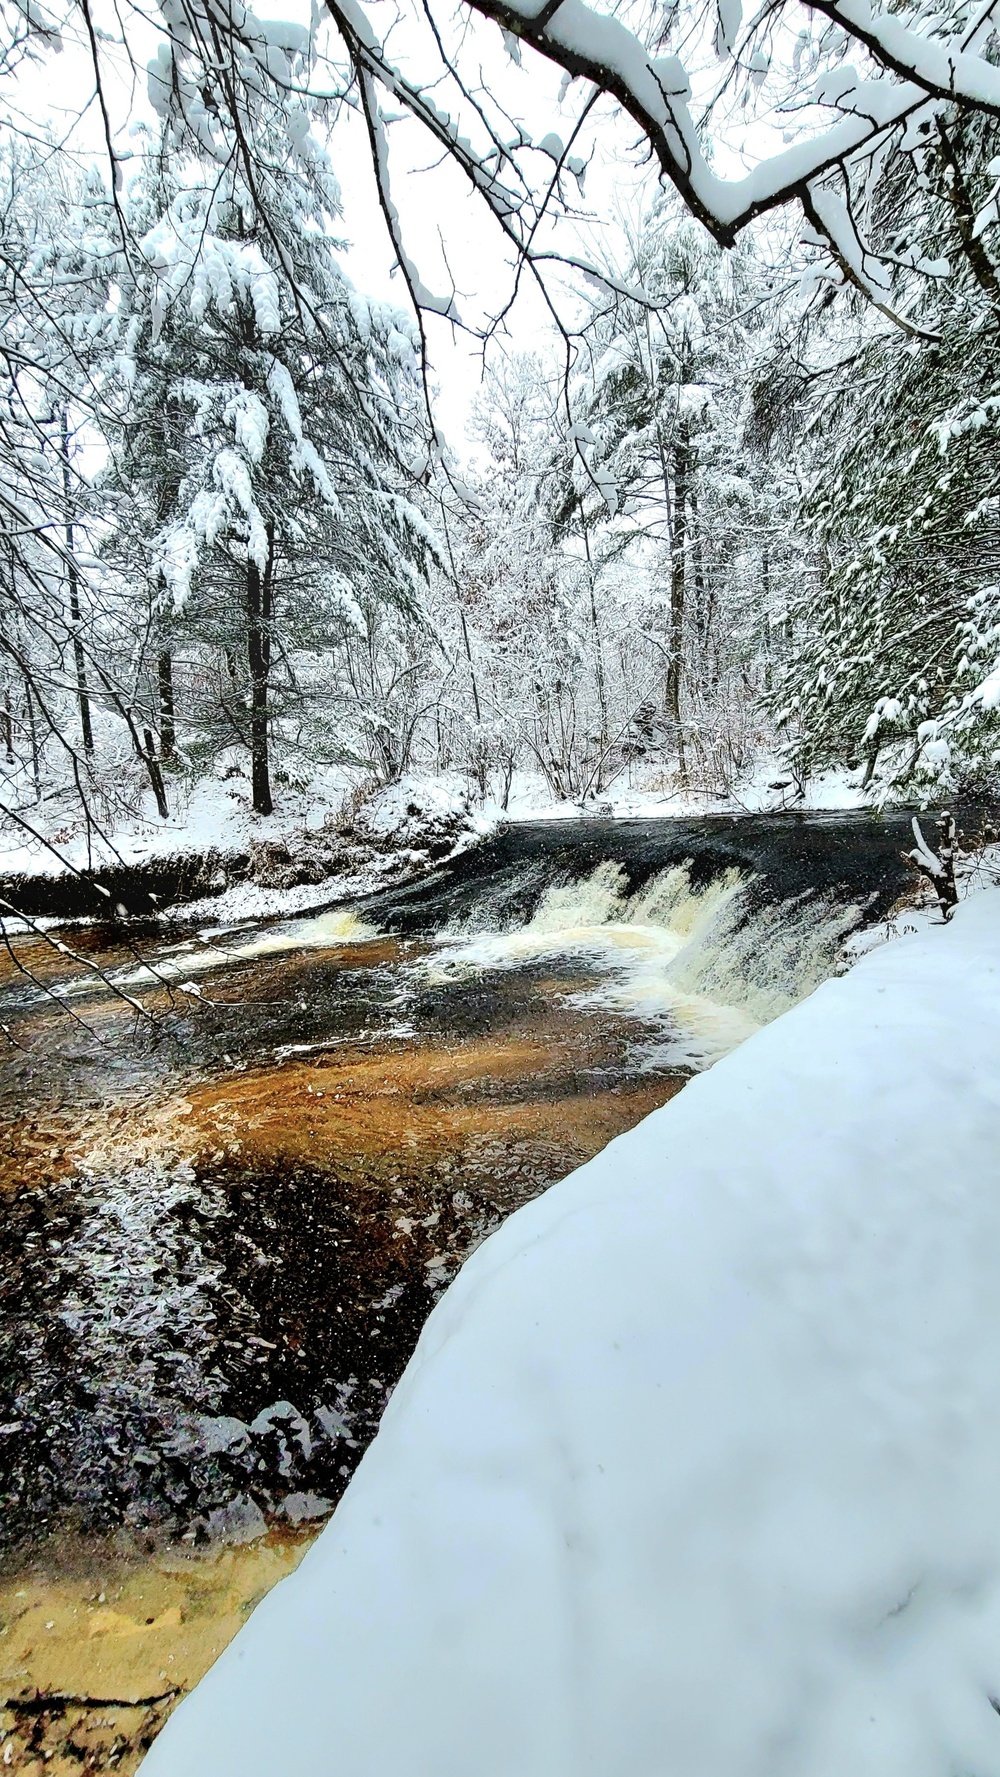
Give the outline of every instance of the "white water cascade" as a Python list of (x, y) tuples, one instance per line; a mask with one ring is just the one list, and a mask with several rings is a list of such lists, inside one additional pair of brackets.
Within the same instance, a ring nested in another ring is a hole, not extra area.
[(698, 887), (687, 863), (665, 868), (630, 895), (625, 869), (614, 861), (604, 861), (584, 878), (548, 888), (531, 920), (500, 931), (445, 930), (425, 967), (431, 980), (477, 975), (563, 954), (592, 957), (600, 981), (575, 997), (577, 1003), (637, 1017), (662, 1027), (663, 1038), (649, 1049), (650, 1066), (673, 1062), (705, 1066), (812, 991), (835, 970), (844, 939), (860, 923), (862, 909), (827, 896), (807, 895), (763, 904), (754, 890), (754, 878), (732, 867)]

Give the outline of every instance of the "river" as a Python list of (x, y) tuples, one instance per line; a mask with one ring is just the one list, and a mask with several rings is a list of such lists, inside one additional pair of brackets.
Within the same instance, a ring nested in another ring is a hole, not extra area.
[(77, 923), (59, 929), (60, 952), (26, 931), (11, 937), (0, 980), (0, 1019), (8, 1041), (0, 1078), (0, 1500), (0, 1755), (24, 1771), (132, 1770), (177, 1694), (196, 1680), (266, 1588), (291, 1568), (345, 1487), (434, 1302), (465, 1257), (503, 1218), (675, 1094), (688, 1079), (829, 976), (852, 929), (885, 915), (908, 881), (906, 816), (786, 816), (619, 822), (592, 820), (515, 826), (412, 887), (292, 920), (242, 927)]

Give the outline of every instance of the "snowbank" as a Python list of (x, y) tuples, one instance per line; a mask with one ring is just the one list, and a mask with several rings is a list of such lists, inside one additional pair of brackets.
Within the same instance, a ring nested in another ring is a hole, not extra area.
[(382, 845), (401, 847), (417, 845), (441, 855), (449, 854), (459, 842), (485, 836), (495, 828), (501, 817), (500, 811), (493, 803), (478, 811), (474, 807), (467, 786), (459, 779), (449, 776), (434, 778), (410, 774), (369, 797), (358, 809), (354, 821), (355, 832)]
[(144, 797), (142, 810), (130, 823), (121, 823), (104, 839), (91, 832), (89, 837), (77, 803), (62, 812), (63, 825), (45, 825), (45, 810), (28, 812), (25, 818), (49, 841), (48, 846), (13, 827), (0, 832), (0, 876), (54, 874), (70, 866), (80, 870), (114, 864), (143, 865), (153, 860), (196, 853), (246, 851), (252, 843), (287, 840), (318, 829), (339, 810), (350, 786), (342, 772), (330, 770), (305, 792), (284, 786), (278, 791), (276, 812), (268, 818), (252, 814), (246, 778), (205, 778), (189, 787), (170, 781), (172, 812), (164, 822), (157, 817), (150, 796)]
[[(186, 794), (171, 786), (178, 805), (170, 819), (160, 822), (150, 809), (102, 839), (67, 826), (27, 840), (21, 832), (0, 836), (0, 873), (16, 906), (30, 905), (54, 883), (56, 903), (68, 900), (60, 885), (69, 882), (72, 911), (91, 910), (92, 899), (85, 891), (79, 909), (71, 872), (96, 870), (119, 885), (113, 892), (132, 904), (126, 885), (133, 877), (150, 891), (142, 905), (151, 901), (161, 916), (226, 922), (308, 913), (342, 900), (374, 893), (405, 876), (414, 876), (478, 843), (498, 826), (501, 812), (493, 805), (474, 810), (464, 785), (452, 779), (411, 776), (359, 800), (341, 773), (332, 769), (304, 790), (283, 786), (272, 817), (255, 816), (249, 805), (245, 780), (203, 780)], [(170, 886), (172, 874), (185, 878)]]
[(950, 925), (890, 943), (751, 1039), (656, 1114), (516, 1216), (478, 1250), (434, 1312), (374, 1441), (334, 1518), (296, 1574), (275, 1589), (150, 1751), (142, 1777), (391, 1777), (935, 1777), (1000, 1769), (1000, 1484), (1000, 890), (969, 898)]

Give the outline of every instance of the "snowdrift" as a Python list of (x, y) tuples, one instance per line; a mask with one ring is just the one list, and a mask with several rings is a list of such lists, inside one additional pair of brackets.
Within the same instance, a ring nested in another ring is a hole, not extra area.
[(149, 1752), (142, 1777), (647, 1777), (922, 1777), (1000, 1773), (1000, 1497), (1000, 891), (966, 901), (951, 926), (889, 944), (757, 1035), (632, 1132), (512, 1219), (476, 1253), (434, 1312), (377, 1436), (335, 1516), (298, 1571), (271, 1594)]

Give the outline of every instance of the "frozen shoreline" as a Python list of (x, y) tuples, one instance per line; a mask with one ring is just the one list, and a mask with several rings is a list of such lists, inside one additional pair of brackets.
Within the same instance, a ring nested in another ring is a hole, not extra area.
[(11, 901), (47, 918), (77, 917), (84, 911), (97, 918), (124, 899), (127, 913), (214, 924), (306, 914), (416, 877), (457, 856), (494, 830), (499, 811), (471, 809), (465, 790), (451, 779), (406, 779), (372, 795), (352, 817), (345, 815), (345, 785), (339, 778), (320, 794), (289, 796), (270, 818), (254, 817), (242, 799), (220, 784), (204, 784), (192, 795), (183, 820), (158, 822), (153, 815), (115, 836), (113, 845), (89, 850), (81, 833), (56, 844), (37, 840), (0, 849), (0, 880)]
[[(248, 805), (245, 781), (204, 780), (182, 796), (177, 811), (164, 822), (158, 818), (148, 797), (137, 820), (109, 836), (110, 844), (93, 835), (90, 850), (82, 827), (74, 831), (56, 815), (50, 832), (42, 820), (36, 840), (11, 826), (0, 845), (0, 877), (58, 874), (61, 870), (146, 865), (162, 860), (247, 852), (252, 845), (286, 844), (294, 851), (312, 843), (340, 814), (352, 787), (342, 772), (332, 772), (305, 791), (283, 787), (275, 813), (268, 817), (254, 816)], [(858, 774), (828, 773), (811, 784), (802, 798), (775, 786), (777, 766), (765, 760), (733, 793), (713, 794), (689, 791), (613, 787), (606, 796), (579, 802), (553, 800), (540, 776), (517, 774), (505, 810), (488, 798), (476, 811), (486, 830), (501, 820), (511, 822), (571, 819), (587, 816), (629, 818), (858, 810), (869, 806), (853, 780)], [(431, 799), (469, 799), (468, 781), (451, 774), (414, 773), (380, 794), (398, 799), (414, 788)], [(34, 810), (21, 811), (26, 822), (37, 818)]]

